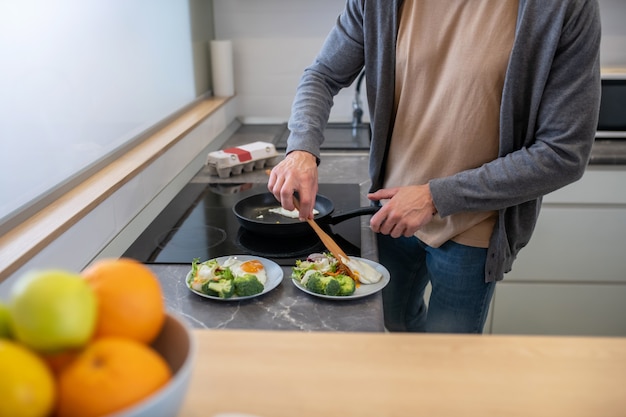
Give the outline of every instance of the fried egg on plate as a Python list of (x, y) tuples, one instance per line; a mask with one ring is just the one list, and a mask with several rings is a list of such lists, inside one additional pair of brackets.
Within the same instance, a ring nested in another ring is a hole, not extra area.
[(255, 275), (260, 282), (265, 285), (267, 281), (267, 275), (264, 266), (260, 260), (255, 259), (244, 261), (239, 260), (235, 258), (231, 258), (226, 261), (223, 266), (227, 266), (232, 270), (233, 275), (238, 276), (249, 274)]

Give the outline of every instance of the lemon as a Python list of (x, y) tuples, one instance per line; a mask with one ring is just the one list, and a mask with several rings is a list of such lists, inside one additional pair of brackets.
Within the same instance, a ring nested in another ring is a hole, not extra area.
[(49, 415), (52, 411), (55, 399), (55, 384), (52, 374), (41, 358), (27, 348), (7, 339), (0, 339), (0, 399), (0, 417), (43, 417)]
[(10, 315), (8, 307), (4, 303), (0, 302), (0, 338), (7, 338), (11, 337), (10, 325), (9, 321), (10, 319)]
[(27, 273), (19, 278), (13, 285), (10, 293), (9, 306), (11, 317), (11, 328), (13, 336), (16, 340), (30, 348), (42, 352), (57, 352), (65, 349), (82, 347), (91, 337), (95, 329), (97, 316), (97, 297), (85, 279), (77, 273), (61, 270), (40, 270)]

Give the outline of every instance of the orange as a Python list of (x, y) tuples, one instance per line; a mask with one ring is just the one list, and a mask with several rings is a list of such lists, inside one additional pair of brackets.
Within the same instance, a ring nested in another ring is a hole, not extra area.
[(171, 377), (171, 370), (163, 358), (152, 348), (142, 343), (124, 338), (106, 337), (92, 341), (74, 361), (63, 369), (58, 376), (57, 383), (58, 394), (56, 412), (58, 417), (92, 417), (106, 415), (136, 404), (165, 385)]
[(149, 344), (154, 340), (159, 333), (165, 320), (165, 309), (163, 293), (157, 277), (148, 267), (132, 259), (122, 258), (118, 259), (106, 259), (98, 261), (83, 271), (82, 275), (89, 283), (94, 290), (98, 300), (98, 317), (94, 337), (118, 336), (131, 338), (138, 341)]

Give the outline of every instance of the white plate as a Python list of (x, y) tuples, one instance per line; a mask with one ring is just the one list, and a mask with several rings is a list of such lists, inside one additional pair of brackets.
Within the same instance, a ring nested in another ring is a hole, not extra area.
[(384, 266), (380, 264), (367, 259), (352, 256), (351, 258), (359, 260), (368, 264), (382, 274), (382, 278), (378, 283), (372, 284), (360, 284), (352, 295), (348, 296), (330, 296), (313, 292), (305, 288), (300, 282), (293, 278), (292, 281), (297, 288), (304, 292), (321, 298), (337, 300), (356, 299), (368, 296), (381, 290), (390, 282), (390, 273)]
[(274, 262), (268, 259), (256, 256), (242, 255), (232, 255), (215, 258), (220, 266), (228, 259), (232, 257), (236, 258), (242, 261), (254, 260), (258, 260), (263, 264), (267, 277), (267, 281), (262, 292), (258, 294), (243, 297), (235, 296), (228, 298), (222, 298), (205, 294), (190, 287), (189, 281), (190, 281), (192, 270), (189, 271), (185, 278), (185, 285), (190, 291), (200, 296), (214, 300), (223, 301), (236, 301), (248, 299), (260, 296), (267, 293), (277, 287), (282, 282), (283, 276), (283, 272), (280, 266)]

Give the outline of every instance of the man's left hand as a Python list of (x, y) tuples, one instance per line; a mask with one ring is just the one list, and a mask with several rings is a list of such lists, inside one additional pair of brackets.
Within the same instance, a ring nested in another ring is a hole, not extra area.
[(423, 185), (408, 186), (384, 189), (368, 194), (368, 199), (375, 201), (384, 200), (388, 200), (377, 213), (373, 215), (370, 221), (371, 229), (375, 232), (389, 235), (395, 238), (402, 236), (408, 237), (413, 236), (416, 231), (431, 221), (437, 211), (434, 204), (428, 183)]

